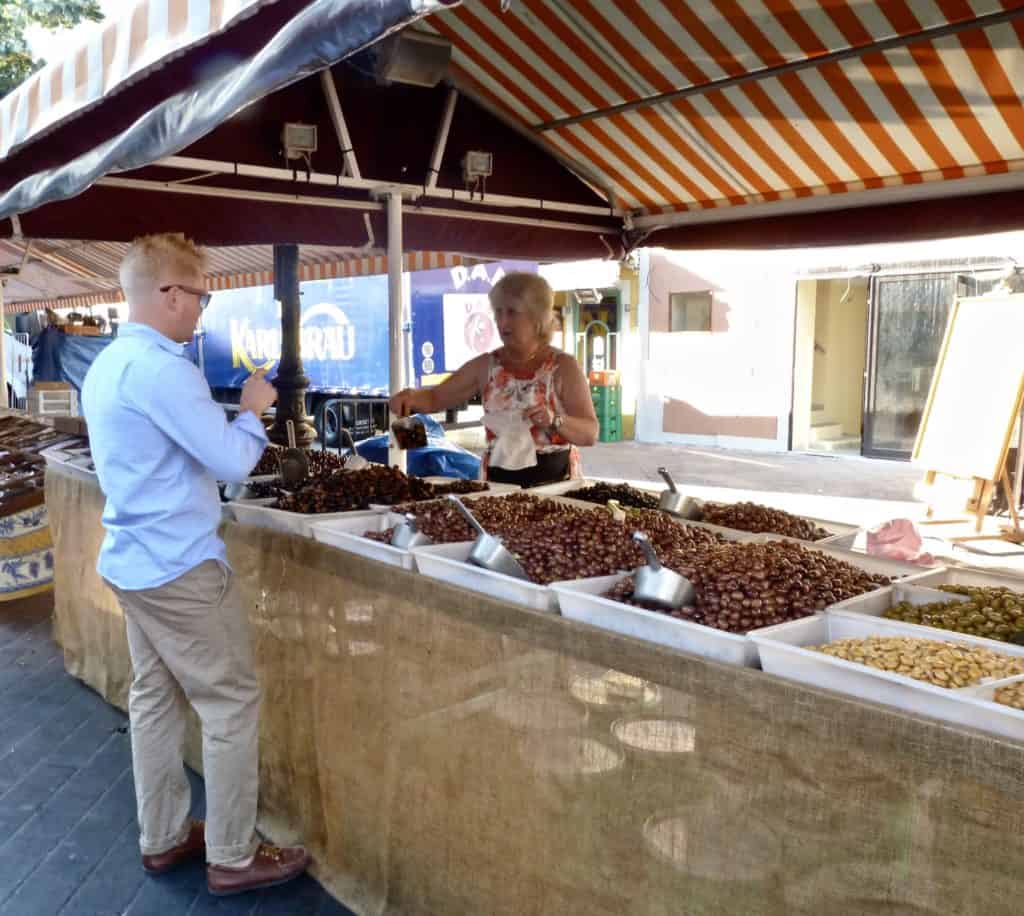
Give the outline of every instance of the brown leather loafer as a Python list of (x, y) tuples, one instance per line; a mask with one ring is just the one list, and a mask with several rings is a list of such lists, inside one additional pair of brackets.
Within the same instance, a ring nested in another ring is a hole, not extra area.
[(162, 853), (153, 855), (142, 855), (142, 865), (145, 871), (150, 874), (161, 874), (171, 870), (191, 860), (205, 856), (205, 823), (200, 820), (192, 820), (188, 837), (183, 843)]
[(284, 884), (300, 876), (309, 865), (310, 855), (303, 846), (281, 847), (261, 843), (250, 865), (245, 868), (237, 869), (216, 865), (207, 865), (208, 890), (215, 896), (227, 896)]

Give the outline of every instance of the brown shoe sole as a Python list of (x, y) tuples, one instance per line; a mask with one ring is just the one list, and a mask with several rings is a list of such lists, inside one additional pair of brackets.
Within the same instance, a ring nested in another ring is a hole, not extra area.
[(212, 896), (223, 897), (233, 896), (283, 885), (295, 880), (305, 872), (305, 868), (291, 876), (286, 877), (261, 883), (238, 888), (215, 890), (208, 885), (208, 891)]

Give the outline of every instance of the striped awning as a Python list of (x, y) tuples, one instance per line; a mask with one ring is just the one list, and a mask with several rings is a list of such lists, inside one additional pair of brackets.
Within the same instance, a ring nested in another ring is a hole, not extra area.
[[(49, 308), (87, 308), (125, 300), (118, 279), (119, 266), (127, 249), (127, 244), (72, 241), (32, 241), (0, 239), (0, 267), (20, 267), (20, 273), (5, 280), (5, 310), (14, 313)], [(213, 291), (273, 284), (273, 246), (237, 246), (205, 249), (207, 260), (207, 287)], [(358, 250), (316, 246), (299, 246), (299, 281), (307, 281), (384, 274), (388, 270), (387, 258), (381, 249)], [(418, 271), (476, 263), (476, 259), (445, 252), (419, 251), (403, 255), (403, 271)]]
[(512, 0), (471, 0), (432, 16), (421, 25), (452, 41), (454, 81), (533, 132), (542, 142), (635, 213), (636, 228), (776, 213), (788, 202), (813, 200), (816, 210), (887, 201), (891, 191), (909, 189), (932, 196), (1024, 185), (1024, 123), (1019, 87), (1024, 84), (1024, 4), (991, 0), (760, 0)]
[(108, 19), (90, 30), (90, 34), (71, 56), (49, 64), (0, 101), (0, 159), (28, 140), (35, 139), (68, 118), (80, 114), (102, 99), (152, 72), (187, 49), (201, 44), (260, 8), (278, 0), (138, 0), (134, 3), (125, 0), (125, 15)]

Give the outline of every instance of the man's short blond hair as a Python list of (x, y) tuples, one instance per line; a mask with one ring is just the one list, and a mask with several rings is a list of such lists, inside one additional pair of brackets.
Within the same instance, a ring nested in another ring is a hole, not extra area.
[(164, 233), (139, 237), (133, 241), (120, 265), (119, 277), (122, 288), (129, 303), (146, 301), (153, 296), (162, 279), (181, 273), (204, 272), (205, 258), (203, 251), (191, 240), (180, 234)]
[(537, 337), (546, 343), (550, 343), (554, 328), (554, 293), (548, 282), (538, 274), (523, 272), (509, 272), (490, 290), (489, 297), (492, 309), (517, 304), (521, 306), (534, 318), (537, 328)]

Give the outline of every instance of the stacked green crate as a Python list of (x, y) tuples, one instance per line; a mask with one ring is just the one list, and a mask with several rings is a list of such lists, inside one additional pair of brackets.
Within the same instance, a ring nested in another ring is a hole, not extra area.
[(621, 386), (605, 386), (591, 385), (591, 395), (599, 423), (599, 441), (604, 442), (622, 441), (621, 393)]

